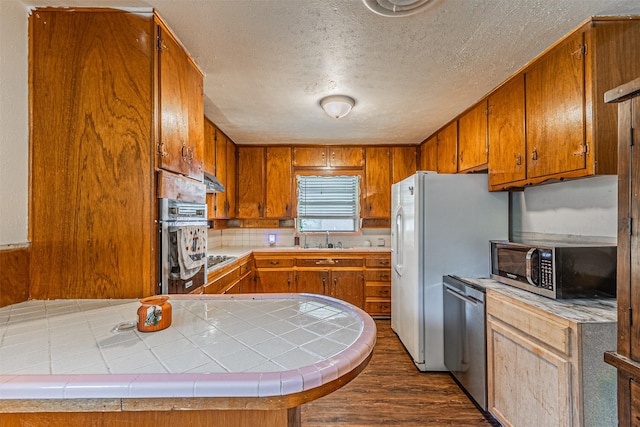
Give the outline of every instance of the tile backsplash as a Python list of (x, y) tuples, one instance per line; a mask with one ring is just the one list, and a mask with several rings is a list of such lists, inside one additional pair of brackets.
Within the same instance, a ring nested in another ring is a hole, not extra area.
[[(295, 230), (289, 228), (257, 229), (230, 228), (230, 229), (215, 230), (211, 229), (208, 232), (208, 248), (231, 246), (254, 247), (269, 247), (269, 235), (275, 235), (275, 247), (294, 247)], [(350, 235), (339, 233), (329, 234), (329, 243), (336, 245), (341, 242), (343, 248), (376, 246), (390, 247), (391, 240), (390, 229), (363, 229), (360, 235)], [(321, 246), (326, 248), (326, 235), (316, 233), (302, 234), (300, 236), (300, 246), (316, 247)]]

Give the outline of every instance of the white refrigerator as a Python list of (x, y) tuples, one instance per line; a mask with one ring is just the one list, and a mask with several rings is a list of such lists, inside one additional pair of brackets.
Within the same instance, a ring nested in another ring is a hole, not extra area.
[(443, 348), (443, 275), (456, 275), (462, 277), (489, 277), (490, 267), (490, 239), (508, 239), (508, 194), (504, 192), (489, 192), (487, 174), (452, 174), (440, 175), (434, 172), (419, 172), (392, 186), (392, 275), (391, 326), (411, 356), (418, 369), (424, 371), (445, 371)]

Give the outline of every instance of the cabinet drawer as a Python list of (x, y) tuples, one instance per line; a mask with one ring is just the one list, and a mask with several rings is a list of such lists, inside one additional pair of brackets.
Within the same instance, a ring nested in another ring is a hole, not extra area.
[(557, 321), (550, 315), (546, 315), (541, 312), (536, 311), (532, 306), (530, 309), (507, 297), (499, 296), (489, 292), (487, 295), (487, 313), (491, 318), (500, 320), (501, 322), (530, 336), (538, 340), (542, 343), (567, 355), (571, 356), (571, 327), (567, 324), (561, 322), (561, 318)]
[(262, 259), (256, 258), (255, 263), (256, 268), (276, 268), (289, 267), (293, 267), (294, 263), (293, 258), (266, 258)]
[(372, 315), (385, 316), (389, 316), (391, 313), (391, 305), (390, 300), (386, 299), (365, 299), (365, 310), (368, 314)]
[(385, 257), (373, 258), (367, 257), (366, 260), (366, 266), (369, 267), (389, 267), (391, 266), (391, 262), (390, 257)]
[(212, 282), (204, 288), (204, 293), (209, 294), (221, 293), (227, 287), (238, 279), (240, 275), (240, 268), (238, 267), (228, 273)]
[(391, 285), (374, 285), (367, 283), (365, 286), (365, 297), (391, 298)]
[(391, 282), (391, 269), (377, 269), (373, 270), (367, 269), (365, 273), (365, 280), (369, 282), (369, 281), (376, 282)]
[(359, 267), (363, 266), (363, 258), (300, 258), (296, 260), (296, 265), (300, 267), (325, 267), (323, 268), (332, 267)]

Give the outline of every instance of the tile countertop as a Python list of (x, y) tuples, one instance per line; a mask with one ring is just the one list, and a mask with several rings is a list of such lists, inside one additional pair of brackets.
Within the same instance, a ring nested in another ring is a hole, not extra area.
[(327, 252), (340, 254), (357, 253), (390, 253), (391, 249), (388, 247), (378, 247), (374, 246), (370, 247), (336, 248), (314, 248), (292, 247), (276, 246), (272, 247), (268, 246), (260, 247), (221, 246), (223, 247), (208, 248), (208, 255), (225, 255), (241, 257), (249, 255), (253, 252), (271, 252), (275, 253), (282, 252), (292, 252), (306, 254), (306, 253), (323, 252), (323, 253)]
[(0, 399), (22, 399), (248, 397), (282, 396), (315, 388), (334, 380), (354, 369), (371, 354), (376, 338), (376, 324), (363, 310), (333, 298), (306, 294), (171, 296), (173, 324), (167, 329), (149, 333), (138, 332), (135, 327), (125, 332), (113, 333), (112, 329), (121, 322), (136, 321), (138, 300), (34, 300), (0, 308)]
[(551, 313), (565, 319), (578, 323), (615, 323), (617, 320), (617, 304), (616, 299), (559, 299), (558, 300), (538, 295), (504, 284), (498, 282), (492, 279), (476, 279), (462, 278), (472, 283), (476, 283), (485, 288), (490, 292), (495, 291)]

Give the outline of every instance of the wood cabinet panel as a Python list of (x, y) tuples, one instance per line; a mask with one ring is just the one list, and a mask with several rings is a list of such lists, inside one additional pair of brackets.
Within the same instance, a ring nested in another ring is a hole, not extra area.
[(203, 119), (204, 115), (204, 101), (197, 98), (202, 97), (202, 75), (191, 63), (188, 55), (182, 48), (177, 40), (161, 24), (159, 27), (160, 47), (158, 72), (159, 76), (159, 100), (161, 117), (159, 129), (160, 150), (159, 165), (162, 169), (181, 174), (202, 181), (203, 177), (202, 162), (202, 133), (204, 129)]
[(328, 270), (316, 269), (308, 269), (306, 270), (298, 270), (295, 272), (296, 292), (301, 293), (310, 293), (322, 295), (329, 295), (329, 287), (328, 289), (330, 272)]
[(486, 167), (488, 160), (487, 123), (487, 102), (486, 100), (479, 103), (469, 111), (461, 116), (458, 121), (458, 172), (481, 170)]
[(325, 147), (293, 147), (293, 160), (292, 162), (294, 167), (323, 167), (327, 166), (327, 156)]
[(289, 270), (275, 269), (266, 269), (256, 268), (256, 286), (255, 291), (259, 293), (284, 293), (293, 292), (295, 288), (292, 281), (293, 272)]
[(390, 217), (391, 207), (391, 152), (389, 147), (366, 147), (365, 182), (364, 188), (365, 192), (361, 214), (363, 218)]
[(266, 210), (265, 217), (272, 218), (292, 218), (292, 195), (291, 147), (266, 147)]
[(437, 172), (450, 174), (458, 172), (458, 158), (457, 154), (458, 146), (458, 130), (457, 121), (454, 121), (437, 133)]
[(153, 95), (156, 26), (152, 17), (123, 12), (106, 13), (41, 10), (30, 15), (31, 148), (29, 229), (31, 245), (31, 297), (38, 299), (77, 298), (137, 298), (154, 294), (157, 275), (156, 232), (156, 194), (154, 166), (155, 142), (154, 134)]
[(226, 153), (227, 157), (226, 159), (227, 167), (227, 177), (225, 191), (226, 197), (225, 218), (236, 218), (237, 182), (237, 151), (236, 144), (231, 139), (227, 138), (227, 149)]
[(362, 147), (329, 147), (328, 150), (329, 155), (328, 156), (329, 162), (328, 166), (335, 167), (364, 167), (364, 151)]
[(524, 426), (534, 425), (559, 426), (568, 426), (573, 425), (571, 406), (572, 385), (571, 380), (571, 363), (520, 335), (514, 333), (489, 319), (488, 324), (488, 379), (490, 383), (489, 410), (503, 425)]
[(228, 182), (227, 175), (227, 146), (227, 137), (220, 130), (216, 128), (215, 137), (215, 176), (225, 188), (225, 191), (221, 193), (215, 193), (215, 206), (214, 217), (217, 219), (228, 218), (227, 199)]
[(438, 172), (438, 147), (437, 134), (428, 139), (420, 146), (421, 150), (420, 155), (420, 170), (425, 171), (431, 171)]
[(534, 178), (581, 169), (585, 169), (587, 148), (584, 117), (585, 79), (585, 41), (583, 32), (578, 32), (568, 38), (543, 57), (525, 72), (526, 91), (527, 137), (527, 177)]
[(392, 183), (398, 182), (412, 175), (416, 172), (417, 158), (417, 150), (416, 146), (408, 146), (404, 147), (392, 147), (392, 163), (393, 167), (392, 178)]
[(264, 191), (263, 193), (265, 179), (264, 164), (264, 147), (249, 147), (239, 146), (238, 151), (238, 217), (243, 218), (259, 218), (263, 216), (264, 204)]
[(360, 270), (333, 270), (331, 273), (331, 286), (332, 284), (331, 296), (348, 302), (362, 309), (364, 305), (364, 285), (362, 271)]
[(488, 165), (489, 173), (488, 177), (490, 187), (496, 188), (501, 185), (526, 178), (525, 111), (525, 98), (524, 75), (519, 75), (514, 78), (490, 95), (488, 100), (489, 108), (488, 124), (489, 158)]

